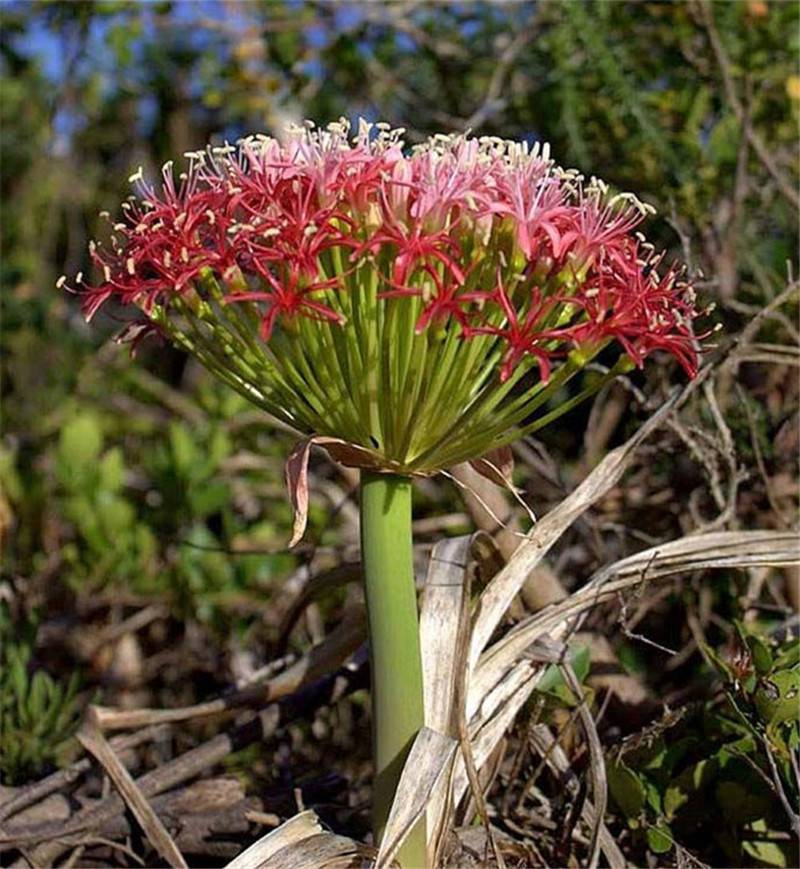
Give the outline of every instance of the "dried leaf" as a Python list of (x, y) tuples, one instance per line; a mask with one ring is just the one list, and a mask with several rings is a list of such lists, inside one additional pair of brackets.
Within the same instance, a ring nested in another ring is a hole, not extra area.
[(292, 536), (288, 544), (290, 549), (302, 539), (307, 524), (308, 506), (308, 462), (310, 450), (313, 443), (313, 438), (309, 438), (298, 443), (295, 447), (287, 460), (285, 467), (285, 478), (294, 513), (293, 528)]
[(466, 631), (462, 629), (458, 615), (461, 611), (464, 593), (464, 576), (473, 536), (461, 536), (440, 541), (435, 546), (430, 558), (420, 613), (420, 638), (423, 673), (425, 720), (427, 726), (441, 733), (454, 736), (453, 704), (455, 695), (455, 676), (461, 656), (465, 653)]
[(260, 865), (260, 869), (360, 869), (366, 865), (365, 858), (374, 856), (374, 850), (351, 839), (325, 832), (310, 836), (295, 844), (286, 846)]
[(514, 467), (513, 453), (510, 446), (506, 446), (491, 451), (478, 459), (469, 462), (473, 469), (482, 476), (499, 486), (514, 489), (512, 478)]
[(313, 810), (308, 810), (294, 816), (250, 846), (225, 867), (225, 869), (260, 869), (266, 865), (270, 857), (290, 845), (298, 843), (314, 835), (322, 832), (322, 827), (316, 814)]
[(603, 460), (569, 496), (535, 525), (526, 541), (522, 543), (506, 566), (485, 589), (478, 604), (470, 651), (470, 666), (474, 668), (480, 654), (514, 598), (520, 590), (526, 579), (540, 562), (550, 548), (573, 522), (616, 484), (628, 466), (636, 448), (672, 411), (679, 396), (667, 402), (645, 422), (638, 432), (624, 444), (608, 454)]
[(309, 499), (308, 482), (308, 464), (311, 447), (315, 445), (324, 447), (332, 459), (348, 467), (390, 472), (399, 468), (387, 462), (371, 450), (335, 437), (317, 435), (298, 442), (287, 460), (285, 467), (285, 480), (294, 512), (293, 531), (288, 545), (291, 549), (303, 538), (307, 524)]
[(174, 841), (165, 828), (162, 822), (128, 771), (103, 735), (90, 712), (86, 721), (76, 736), (86, 750), (95, 756), (102, 765), (154, 847), (170, 865), (179, 869), (188, 869), (187, 864)]
[(649, 581), (683, 572), (716, 568), (771, 566), (783, 567), (800, 563), (800, 540), (795, 533), (782, 531), (741, 531), (737, 532), (719, 532), (685, 537), (648, 549), (603, 568), (582, 588), (563, 601), (557, 603), (519, 623), (510, 630), (483, 655), (475, 669), (470, 687), (470, 708), (483, 703), (495, 685), (502, 683), (506, 672), (531, 644), (541, 637), (559, 638), (574, 623), (574, 619), (606, 600), (616, 598), (620, 592), (645, 580)]
[(388, 866), (407, 836), (422, 816), (441, 782), (449, 780), (457, 744), (456, 740), (435, 731), (424, 726), (417, 735), (411, 748), (398, 784), (374, 869)]

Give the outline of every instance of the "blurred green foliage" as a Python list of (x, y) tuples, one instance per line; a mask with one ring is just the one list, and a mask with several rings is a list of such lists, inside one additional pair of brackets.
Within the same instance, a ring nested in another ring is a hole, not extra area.
[[(647, 732), (624, 744), (607, 766), (611, 798), (643, 845), (656, 853), (669, 852), (677, 842), (704, 859), (712, 858), (716, 847), (731, 865), (792, 866), (796, 851), (786, 807), (797, 806), (800, 794), (791, 761), (800, 746), (800, 648), (795, 638), (779, 643), (770, 641), (738, 624), (735, 642), (727, 658), (709, 649), (704, 650), (723, 686), (720, 698), (671, 715)], [(707, 812), (712, 805), (717, 814), (715, 824), (709, 824)], [(777, 797), (779, 789), (784, 793), (785, 805)]]
[(80, 678), (76, 672), (62, 683), (57, 682), (42, 668), (31, 669), (31, 663), (36, 634), (36, 622), (12, 623), (7, 607), (0, 605), (0, 783), (7, 786), (21, 784), (44, 772), (55, 762), (65, 760), (73, 744), (72, 739), (80, 719), (81, 707), (76, 700)]

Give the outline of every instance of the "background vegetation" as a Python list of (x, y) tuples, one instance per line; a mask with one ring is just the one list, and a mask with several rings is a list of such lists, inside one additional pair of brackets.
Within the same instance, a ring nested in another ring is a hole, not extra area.
[[(108, 318), (84, 325), (74, 299), (53, 289), (57, 276), (88, 269), (87, 240), (104, 232), (99, 211), (115, 212), (138, 165), (152, 178), (164, 160), (257, 130), (277, 134), (287, 121), (366, 117), (406, 127), (410, 142), (441, 130), (549, 141), (557, 159), (640, 195), (659, 209), (649, 232), (689, 264), (703, 299), (715, 302), (722, 347), (745, 338), (756, 348), (741, 364), (714, 379), (654, 441), (620, 486), (569, 533), (552, 559), (550, 578), (570, 590), (612, 559), (700, 529), (791, 528), (796, 520), (798, 429), (796, 287), (798, 70), (798, 5), (790, 2), (606, 2), (551, 0), (512, 3), (154, 2), (5, 2), (0, 9), (0, 159), (2, 163), (2, 439), (0, 443), (0, 645), (0, 782), (21, 787), (76, 756), (75, 728), (85, 705), (171, 707), (200, 702), (244, 683), (283, 651), (287, 612), (310, 577), (354, 568), (353, 481), (319, 456), (313, 467), (311, 530), (295, 554), (284, 551), (292, 522), (281, 475), (292, 441), (175, 350), (145, 344), (134, 362), (109, 339), (120, 326)], [(608, 820), (630, 860), (638, 864), (795, 865), (797, 841), (784, 797), (797, 807), (797, 645), (789, 639), (800, 607), (800, 577), (789, 569), (685, 574), (645, 592), (624, 610), (603, 608), (587, 624), (585, 676), (607, 749), (612, 796)], [(293, 812), (295, 788), (337, 828), (360, 836), (366, 829), (368, 704), (359, 692), (229, 759), (225, 770), (280, 817)], [(547, 511), (648, 414), (636, 391), (661, 399), (682, 376), (666, 363), (600, 394), (593, 406), (569, 415), (517, 452), (519, 482), (537, 515)], [(523, 785), (532, 770), (507, 763), (490, 792), (495, 822), (513, 844), (541, 843), (525, 860), (564, 866), (582, 852), (568, 834), (576, 807), (549, 781), (548, 827)], [(477, 516), (450, 481), (420, 485), (418, 518), (421, 553), (443, 534), (468, 532)], [(299, 654), (338, 623), (358, 588), (343, 581), (327, 584), (287, 637), (289, 654)], [(548, 721), (564, 728), (564, 744), (577, 771), (585, 770), (585, 748), (570, 733), (569, 697), (555, 685), (540, 693)], [(83, 856), (94, 866), (128, 861), (123, 852), (96, 843)], [(207, 735), (203, 725), (175, 736), (167, 753)], [(522, 717), (510, 745), (525, 746), (528, 718)], [(246, 826), (235, 835), (232, 854), (257, 833)], [(218, 856), (197, 845), (196, 865), (213, 865)], [(618, 682), (601, 678), (612, 665)]]

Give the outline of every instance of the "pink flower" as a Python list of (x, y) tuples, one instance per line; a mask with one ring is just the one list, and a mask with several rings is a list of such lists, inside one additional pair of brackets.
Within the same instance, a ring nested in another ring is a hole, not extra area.
[(299, 263), (292, 263), (281, 277), (276, 277), (269, 267), (256, 260), (255, 267), (270, 289), (266, 291), (238, 291), (225, 296), (225, 303), (239, 303), (252, 301), (265, 303), (266, 311), (261, 322), (261, 336), (267, 342), (270, 338), (276, 322), (280, 316), (292, 321), (299, 314), (315, 319), (341, 323), (345, 320), (342, 315), (310, 297), (315, 293), (336, 287), (340, 284), (340, 277), (320, 281), (308, 282), (304, 281)]
[[(425, 288), (407, 286), (393, 280), (389, 282), (393, 289), (380, 293), (382, 298), (415, 296), (423, 299), (423, 309), (415, 325), (415, 332), (421, 335), (431, 324), (442, 326), (451, 318), (464, 328), (464, 334), (467, 335), (468, 309), (472, 303), (484, 300), (487, 294), (480, 292), (463, 292), (464, 276), (446, 270), (442, 278), (435, 269), (428, 264), (423, 267), (427, 274), (429, 285)], [(434, 285), (432, 291), (429, 284)]]
[(407, 153), (399, 132), (362, 123), (353, 140), (342, 122), (316, 132), (311, 125), (294, 130), (285, 142), (257, 135), (237, 144), (190, 155), (190, 165), (177, 184), (168, 163), (158, 188), (145, 184), (140, 170), (134, 178), (140, 195), (123, 205), (124, 218), (114, 226), (109, 247), (92, 244), (90, 253), (99, 281), (81, 287), (83, 310), (89, 319), (109, 300), (138, 308), (148, 318), (167, 315), (173, 302), (189, 291), (205, 298), (209, 276), (219, 284), (226, 303), (251, 304), (261, 319), (261, 337), (268, 342), (278, 328), (302, 316), (347, 327), (337, 296), (348, 292), (368, 262), (381, 278), (377, 296), (384, 306), (403, 296), (423, 299), (415, 324), (416, 334), (453, 327), (464, 337), (494, 335), (502, 352), (499, 374), (503, 381), (527, 358), (537, 362), (543, 379), (547, 379), (554, 359), (564, 357), (567, 346), (600, 345), (614, 339), (637, 364), (657, 348), (671, 353), (691, 376), (699, 363), (691, 322), (697, 315), (692, 293), (673, 268), (660, 277), (657, 260), (641, 261), (642, 245), (632, 236), (648, 209), (628, 194), (610, 198), (601, 182), (584, 183), (576, 173), (557, 169), (547, 151), (494, 139), (439, 136)]
[(501, 338), (506, 347), (500, 371), (500, 381), (506, 381), (520, 360), (526, 356), (533, 356), (538, 362), (543, 382), (549, 380), (551, 369), (551, 359), (558, 355), (565, 355), (560, 349), (569, 334), (561, 330), (545, 327), (545, 323), (560, 301), (557, 297), (546, 297), (538, 287), (531, 287), (523, 315), (511, 300), (498, 272), (496, 289), (487, 296), (502, 308), (506, 321), (503, 326), (482, 325), (469, 327), (465, 330), (468, 337), (480, 334), (494, 335)]
[(662, 275), (657, 271), (663, 256), (640, 259), (639, 244), (629, 240), (626, 244), (616, 246), (613, 255), (608, 254), (602, 258), (599, 267), (582, 288), (574, 301), (581, 306), (587, 317), (572, 330), (573, 341), (577, 344), (615, 338), (640, 368), (646, 356), (656, 350), (664, 350), (675, 357), (690, 377), (696, 376), (698, 368), (697, 343), (709, 333), (695, 337), (691, 323), (699, 314), (696, 308), (694, 292), (688, 284), (681, 280), (677, 268), (671, 267)]

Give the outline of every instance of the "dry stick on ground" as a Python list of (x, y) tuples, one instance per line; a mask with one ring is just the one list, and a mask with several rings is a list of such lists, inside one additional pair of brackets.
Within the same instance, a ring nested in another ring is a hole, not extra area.
[[(49, 795), (73, 783), (91, 768), (92, 762), (88, 757), (77, 761), (37, 782), (20, 789), (0, 805), (0, 822), (22, 811), (26, 808), (44, 799)], [(121, 752), (148, 742), (157, 740), (171, 731), (169, 725), (153, 725), (131, 734), (114, 738), (109, 742), (114, 752)]]
[(346, 613), (340, 625), (322, 642), (283, 672), (263, 683), (250, 685), (221, 698), (187, 707), (161, 710), (151, 709), (119, 710), (95, 706), (93, 710), (98, 726), (105, 730), (138, 727), (150, 724), (193, 720), (232, 711), (247, 706), (264, 704), (290, 694), (338, 666), (351, 655), (364, 639), (365, 619), (363, 608), (354, 608)]
[(136, 818), (152, 845), (166, 859), (170, 866), (180, 869), (188, 869), (188, 866), (175, 843), (119, 758), (103, 735), (94, 717), (90, 714), (78, 733), (78, 739), (87, 751), (94, 755), (102, 765)]
[[(251, 720), (234, 728), (228, 733), (221, 734), (136, 779), (136, 785), (145, 798), (150, 798), (190, 779), (220, 762), (230, 754), (260, 740), (270, 737), (283, 725), (366, 685), (366, 651), (362, 648), (352, 662), (292, 695), (266, 707)], [(39, 824), (34, 826), (8, 824), (0, 830), (0, 851), (34, 845), (30, 857), (34, 865), (51, 865), (89, 830), (100, 831), (126, 809), (121, 798), (113, 794), (98, 805), (92, 805), (80, 810), (67, 822)]]
[[(259, 812), (263, 805), (258, 797), (248, 797), (241, 782), (224, 774), (200, 779), (151, 798), (148, 801), (164, 826), (169, 831), (182, 854), (189, 855), (199, 862), (200, 858), (231, 859), (242, 851), (242, 838), (250, 834), (253, 825), (273, 827), (279, 823), (280, 818)], [(79, 845), (97, 844), (102, 839), (120, 849), (120, 843), (139, 836), (139, 824), (129, 811), (116, 816), (103, 826), (101, 835), (88, 831), (79, 838)], [(142, 864), (141, 856), (133, 853), (132, 857), (137, 863)], [(12, 865), (17, 869), (19, 862)]]

